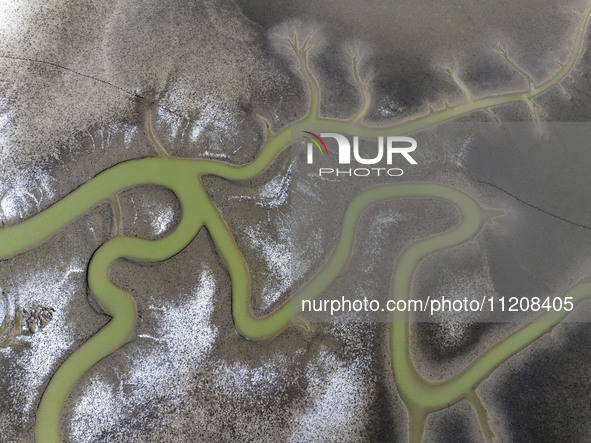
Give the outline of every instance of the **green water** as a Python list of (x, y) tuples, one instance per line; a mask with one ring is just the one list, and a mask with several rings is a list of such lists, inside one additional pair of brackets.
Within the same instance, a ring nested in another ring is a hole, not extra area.
[[(256, 159), (243, 167), (212, 160), (171, 158), (157, 141), (148, 122), (148, 134), (160, 156), (124, 162), (107, 169), (41, 213), (19, 224), (0, 229), (0, 259), (6, 259), (35, 247), (103, 201), (116, 201), (118, 192), (143, 184), (154, 184), (166, 187), (175, 193), (181, 203), (182, 217), (178, 226), (168, 237), (154, 241), (118, 235), (106, 242), (94, 254), (89, 264), (88, 279), (90, 289), (106, 313), (112, 317), (108, 324), (72, 353), (53, 375), (39, 405), (35, 430), (36, 440), (40, 442), (60, 442), (60, 414), (67, 396), (74, 384), (95, 364), (118, 349), (129, 340), (137, 319), (136, 303), (129, 293), (113, 284), (108, 277), (110, 265), (119, 258), (154, 262), (168, 259), (183, 249), (203, 227), (207, 228), (227, 266), (232, 282), (232, 313), (237, 331), (248, 340), (263, 340), (272, 338), (291, 324), (292, 312), (303, 300), (318, 297), (346, 266), (354, 244), (356, 226), (363, 211), (372, 204), (394, 198), (423, 197), (443, 199), (454, 205), (462, 215), (462, 221), (452, 229), (414, 243), (403, 252), (395, 265), (392, 280), (392, 299), (408, 299), (414, 273), (420, 261), (428, 255), (472, 239), (489, 216), (471, 197), (451, 187), (429, 183), (408, 183), (380, 186), (366, 190), (357, 196), (346, 210), (338, 243), (327, 264), (291, 299), (266, 317), (255, 318), (250, 310), (250, 277), (247, 265), (230, 230), (201, 183), (201, 177), (209, 174), (236, 180), (253, 178), (263, 172), (280, 152), (289, 146), (291, 137), (289, 128), (274, 135), (267, 129), (267, 140)], [(394, 314), (390, 340), (392, 371), (401, 396), (409, 411), (409, 440), (420, 441), (426, 414), (466, 398), (475, 405), (485, 436), (493, 435), (486, 421), (486, 410), (474, 392), (479, 383), (508, 358), (547, 332), (563, 318), (566, 313), (552, 312), (541, 316), (540, 321), (526, 325), (490, 348), (455, 377), (436, 383), (425, 380), (416, 369), (410, 356), (407, 319), (399, 313)], [(584, 13), (567, 60), (558, 72), (540, 85), (531, 85), (527, 91), (491, 95), (439, 110), (388, 127), (372, 128), (359, 124), (368, 108), (369, 95), (354, 66), (354, 77), (363, 98), (361, 110), (348, 121), (319, 118), (320, 89), (307, 64), (308, 41), (300, 45), (294, 40), (292, 46), (299, 58), (301, 71), (310, 88), (310, 110), (302, 122), (322, 122), (327, 131), (356, 134), (367, 137), (383, 135), (409, 134), (473, 111), (514, 102), (523, 102), (532, 108), (532, 99), (557, 84), (572, 70), (583, 51), (582, 46), (591, 11), (590, 4)], [(564, 295), (572, 296), (575, 304), (591, 296), (591, 283), (581, 281)]]
[[(232, 311), (236, 328), (241, 335), (252, 340), (264, 340), (275, 336), (291, 324), (292, 309), (301, 306), (301, 300), (317, 298), (345, 268), (353, 248), (357, 223), (366, 208), (378, 202), (395, 198), (421, 197), (440, 198), (454, 204), (462, 215), (462, 222), (453, 229), (414, 243), (402, 253), (394, 269), (392, 295), (394, 299), (407, 298), (414, 273), (419, 262), (426, 256), (469, 240), (478, 233), (487, 215), (469, 196), (451, 187), (428, 183), (406, 183), (378, 186), (362, 192), (350, 204), (345, 213), (340, 238), (327, 264), (291, 299), (270, 315), (260, 318), (253, 316), (250, 310), (250, 279), (247, 265), (226, 223), (209, 198), (199, 179), (203, 169), (203, 161), (157, 157), (125, 162), (103, 172), (43, 212), (19, 224), (0, 230), (0, 255), (5, 258), (33, 247), (60, 230), (102, 201), (107, 201), (115, 194), (132, 186), (150, 183), (167, 187), (175, 193), (181, 203), (182, 217), (178, 227), (166, 238), (154, 241), (118, 235), (104, 244), (94, 254), (89, 264), (88, 279), (90, 289), (105, 312), (113, 317), (110, 322), (69, 356), (53, 376), (44, 394), (37, 413), (36, 434), (37, 441), (59, 441), (59, 418), (63, 403), (72, 387), (94, 364), (126, 343), (136, 324), (136, 305), (130, 294), (113, 284), (108, 277), (109, 266), (120, 257), (141, 261), (159, 261), (168, 259), (186, 247), (203, 226), (207, 228), (216, 246), (226, 263), (232, 280)], [(420, 417), (430, 411), (440, 409), (463, 398), (499, 364), (553, 327), (564, 314), (548, 314), (542, 318), (543, 322), (529, 324), (490, 349), (459, 375), (443, 383), (429, 383), (417, 372), (410, 358), (407, 325), (397, 312), (392, 322), (391, 347), (393, 373), (401, 394), (411, 414)], [(568, 292), (577, 302), (591, 295), (591, 284), (580, 284)], [(252, 174), (246, 166), (235, 171), (244, 171), (242, 177)]]

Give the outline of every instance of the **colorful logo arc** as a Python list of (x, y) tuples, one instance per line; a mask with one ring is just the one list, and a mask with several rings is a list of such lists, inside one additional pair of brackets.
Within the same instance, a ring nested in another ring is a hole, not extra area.
[[(314, 137), (314, 138), (305, 135), (302, 137), (312, 142), (317, 146), (321, 153), (323, 155), (325, 151), (328, 155), (328, 151), (326, 145), (320, 136), (308, 131), (302, 131), (305, 133), (310, 135)], [(321, 143), (324, 150), (324, 152), (322, 149), (320, 145)]]

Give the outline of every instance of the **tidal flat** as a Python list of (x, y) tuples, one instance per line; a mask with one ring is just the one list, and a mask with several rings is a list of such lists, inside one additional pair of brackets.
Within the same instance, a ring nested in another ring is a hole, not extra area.
[[(275, 2), (162, 3), (121, 1), (106, 5), (81, 0), (61, 6), (18, 1), (0, 4), (0, 54), (0, 231), (35, 217), (102, 172), (122, 162), (160, 155), (149, 128), (170, 157), (239, 166), (257, 160), (268, 140), (306, 117), (352, 119), (361, 127), (390, 128), (413, 120), (422, 124), (419, 132), (438, 142), (416, 150), (417, 168), (407, 169), (401, 183), (427, 182), (457, 189), (485, 208), (504, 211), (467, 243), (431, 254), (416, 268), (410, 295), (421, 299), (433, 294), (562, 295), (589, 274), (588, 151), (564, 146), (541, 150), (511, 145), (490, 147), (467, 139), (440, 137), (451, 124), (485, 122), (586, 122), (591, 117), (589, 43), (585, 1), (486, 4), (452, 1), (436, 6), (420, 1), (377, 2), (363, 10), (354, 2)], [(377, 321), (295, 324), (263, 341), (249, 340), (236, 331), (232, 269), (211, 232), (203, 227), (181, 251), (155, 263), (119, 257), (108, 270), (109, 280), (132, 295), (138, 315), (128, 342), (84, 373), (66, 397), (57, 425), (62, 441), (261, 441), (488, 440), (589, 439), (586, 357), (586, 302), (553, 330), (503, 362), (464, 400), (425, 417), (424, 428), (409, 422), (413, 407), (392, 370), (391, 325)], [(164, 187), (146, 183), (117, 193), (32, 249), (0, 261), (1, 319), (8, 318), (13, 331), (19, 309), (54, 308), (53, 319), (33, 333), (22, 323), (0, 355), (0, 441), (28, 441), (34, 438), (37, 409), (53, 375), (67, 358), (111, 320), (87, 284), (88, 267), (96, 250), (109, 239), (126, 236), (162, 241), (173, 233), (183, 217), (183, 202)], [(286, 151), (270, 160), (257, 177), (241, 178), (214, 172), (202, 176), (203, 188), (234, 236), (249, 273), (249, 307), (256, 316), (272, 314), (292, 298), (327, 263), (338, 240), (347, 205), (364, 186), (341, 181), (332, 184), (333, 198), (326, 203), (321, 181), (295, 179), (292, 160)], [(409, 245), (453, 228), (463, 219), (455, 206), (443, 200), (410, 198), (381, 203), (368, 209), (360, 219), (350, 263), (366, 265), (345, 269), (327, 291), (389, 295), (394, 266)], [(460, 322), (450, 318), (433, 323), (414, 323), (408, 327), (408, 360), (428, 382), (455, 376), (523, 324)], [(294, 221), (307, 236), (294, 235)]]

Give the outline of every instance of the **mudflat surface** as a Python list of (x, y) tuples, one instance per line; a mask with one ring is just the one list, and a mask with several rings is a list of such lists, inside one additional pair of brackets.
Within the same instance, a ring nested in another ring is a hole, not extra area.
[[(241, 166), (259, 158), (272, 137), (310, 115), (310, 102), (319, 97), (319, 122), (323, 118), (354, 119), (367, 98), (368, 106), (356, 127), (388, 128), (434, 116), (417, 131), (416, 166), (404, 165), (405, 176), (385, 184), (428, 182), (462, 191), (484, 209), (502, 211), (470, 240), (425, 257), (415, 270), (409, 297), (561, 297), (590, 274), (591, 220), (588, 202), (590, 152), (585, 148), (584, 126), (559, 127), (573, 137), (570, 143), (543, 144), (545, 123), (584, 124), (591, 118), (589, 29), (584, 27), (586, 1), (447, 2), (377, 1), (362, 7), (353, 1), (287, 2), (110, 2), (76, 1), (64, 6), (15, 1), (0, 3), (0, 230), (35, 217), (114, 164), (159, 155), (147, 123), (169, 156)], [(489, 375), (473, 386), (474, 395), (429, 413), (419, 432), (409, 430), (409, 417), (419, 416), (392, 369), (392, 326), (382, 318), (292, 326), (261, 342), (238, 334), (233, 319), (231, 270), (208, 228), (204, 226), (182, 251), (158, 263), (120, 258), (111, 263), (108, 278), (131, 295), (137, 305), (137, 321), (127, 343), (83, 373), (60, 408), (59, 428), (62, 441), (409, 441), (482, 441), (494, 434), (500, 441), (589, 440), (588, 302), (582, 302), (565, 321), (493, 366)], [(173, 233), (183, 218), (183, 204), (170, 189), (150, 183), (139, 183), (109, 198), (38, 245), (0, 260), (1, 320), (0, 344), (0, 441), (32, 441), (42, 395), (61, 364), (111, 320), (87, 283), (88, 267), (96, 250), (109, 239), (128, 236), (161, 241)], [(285, 146), (255, 177), (234, 179), (213, 169), (200, 180), (234, 238), (250, 276), (250, 308), (255, 316), (272, 315), (326, 266), (338, 241), (346, 207), (368, 184), (341, 178), (297, 177), (297, 166)], [(396, 262), (411, 244), (453, 228), (463, 219), (455, 205), (438, 198), (386, 200), (367, 209), (359, 220), (349, 266), (333, 280), (325, 293), (388, 299)], [(408, 358), (425, 380), (444, 381), (463, 370), (526, 323), (442, 315), (429, 322), (408, 324)], [(500, 122), (528, 124), (543, 148), (521, 143), (492, 143), (456, 125)], [(479, 106), (479, 100), (530, 92), (551, 79), (552, 86), (530, 98)], [(39, 313), (52, 313), (42, 327)], [(572, 68), (556, 77), (572, 58)]]

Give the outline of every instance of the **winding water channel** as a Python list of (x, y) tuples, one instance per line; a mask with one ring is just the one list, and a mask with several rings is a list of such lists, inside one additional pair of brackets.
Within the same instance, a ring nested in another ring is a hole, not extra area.
[[(118, 235), (103, 244), (92, 257), (88, 269), (89, 289), (112, 320), (69, 356), (54, 374), (42, 397), (37, 414), (35, 433), (38, 442), (60, 442), (60, 415), (65, 401), (74, 384), (97, 362), (114, 352), (127, 342), (136, 324), (137, 312), (135, 301), (128, 292), (109, 280), (109, 267), (119, 258), (150, 262), (166, 260), (185, 248), (203, 227), (207, 229), (226, 264), (232, 283), (232, 313), (237, 331), (249, 340), (268, 340), (292, 324), (292, 312), (302, 301), (320, 296), (346, 266), (353, 249), (357, 224), (362, 214), (370, 206), (384, 200), (422, 197), (442, 199), (454, 206), (462, 214), (460, 223), (449, 230), (415, 242), (406, 248), (395, 263), (391, 287), (393, 299), (408, 299), (414, 274), (421, 260), (433, 253), (465, 242), (477, 235), (491, 215), (468, 195), (451, 187), (433, 183), (402, 183), (378, 186), (365, 190), (352, 201), (346, 211), (337, 245), (326, 265), (294, 296), (275, 311), (264, 317), (254, 317), (250, 309), (251, 284), (248, 266), (227, 224), (207, 193), (201, 179), (206, 175), (215, 175), (232, 180), (245, 180), (259, 175), (269, 166), (276, 156), (290, 145), (291, 133), (289, 127), (274, 135), (267, 129), (267, 139), (257, 158), (249, 164), (238, 166), (210, 159), (171, 158), (158, 142), (148, 121), (148, 133), (159, 156), (127, 161), (105, 170), (44, 211), (18, 224), (0, 229), (0, 259), (7, 259), (35, 247), (55, 234), (102, 202), (114, 200), (119, 192), (144, 184), (160, 185), (173, 191), (181, 204), (182, 217), (176, 229), (165, 238), (154, 240)], [(485, 436), (492, 436), (484, 408), (475, 392), (477, 385), (507, 359), (552, 329), (568, 313), (552, 312), (542, 315), (538, 322), (525, 325), (486, 351), (459, 374), (445, 381), (431, 382), (422, 377), (413, 364), (409, 347), (409, 330), (405, 313), (395, 312), (392, 318), (390, 341), (392, 372), (401, 396), (409, 411), (409, 440), (421, 441), (426, 415), (463, 399), (471, 401), (477, 411)], [(309, 113), (302, 121), (323, 123), (328, 131), (357, 134), (368, 137), (411, 133), (477, 110), (519, 101), (530, 104), (533, 98), (559, 83), (572, 69), (581, 55), (583, 42), (591, 11), (588, 6), (576, 31), (574, 43), (568, 59), (560, 70), (540, 86), (532, 85), (525, 91), (503, 93), (466, 101), (386, 128), (372, 128), (359, 124), (368, 108), (368, 94), (355, 69), (355, 79), (363, 94), (364, 102), (359, 113), (347, 121), (319, 118), (320, 91), (307, 63), (308, 43), (293, 42), (293, 48), (299, 58), (301, 71), (310, 86), (311, 104)], [(591, 296), (591, 282), (581, 281), (564, 295), (572, 297), (575, 304)]]

